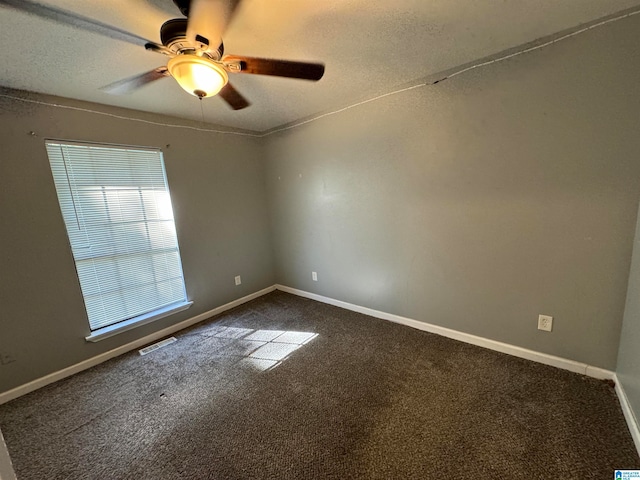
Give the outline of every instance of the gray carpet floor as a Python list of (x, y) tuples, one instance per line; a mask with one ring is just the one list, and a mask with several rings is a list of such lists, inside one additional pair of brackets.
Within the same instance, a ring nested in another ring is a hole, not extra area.
[(145, 356), (132, 352), (0, 406), (0, 423), (19, 479), (261, 479), (611, 479), (614, 469), (640, 469), (640, 462), (612, 387), (601, 381), (549, 367), (276, 291), (175, 335), (179, 341)]

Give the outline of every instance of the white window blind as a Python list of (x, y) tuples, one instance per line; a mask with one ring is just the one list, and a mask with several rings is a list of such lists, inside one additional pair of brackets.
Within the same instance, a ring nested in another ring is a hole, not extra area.
[(183, 304), (187, 301), (170, 196), (165, 173), (162, 154), (159, 150), (47, 141), (46, 146), (61, 209), (71, 246), (90, 324), (92, 331), (141, 316), (169, 306)]

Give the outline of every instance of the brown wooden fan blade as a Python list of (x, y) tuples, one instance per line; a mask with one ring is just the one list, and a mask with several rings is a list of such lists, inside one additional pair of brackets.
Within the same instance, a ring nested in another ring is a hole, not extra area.
[(170, 75), (166, 67), (163, 66), (147, 72), (115, 82), (101, 88), (101, 90), (114, 95), (122, 95), (130, 93), (139, 88), (152, 82)]
[(227, 83), (218, 94), (233, 110), (239, 110), (247, 107), (251, 104), (229, 83)]
[[(308, 80), (317, 81), (321, 79), (325, 70), (324, 64), (291, 61), (228, 55), (223, 58), (223, 62), (230, 64), (229, 71), (241, 73), (267, 75)], [(233, 68), (234, 64), (240, 68)]]
[(64, 10), (36, 3), (30, 0), (0, 0), (0, 5), (10, 7), (38, 17), (74, 27), (115, 39), (142, 46), (151, 42), (137, 35), (128, 32), (119, 28)]

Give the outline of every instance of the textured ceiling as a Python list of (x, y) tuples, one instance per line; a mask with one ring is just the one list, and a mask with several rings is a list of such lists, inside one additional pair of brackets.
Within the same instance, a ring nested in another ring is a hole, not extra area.
[[(248, 109), (233, 112), (218, 98), (204, 99), (203, 104), (205, 122), (261, 132), (392, 90), (407, 83), (599, 18), (638, 5), (639, 0), (383, 0), (243, 0), (224, 37), (225, 53), (272, 58), (323, 62), (326, 66), (325, 77), (317, 83), (253, 75), (231, 75), (232, 84), (253, 103)], [(147, 51), (141, 47), (40, 18), (6, 7), (0, 7), (0, 29), (2, 40), (0, 86), (15, 88), (197, 120), (201, 119), (199, 100), (187, 94), (169, 77), (126, 96), (109, 95), (98, 88), (120, 79), (166, 64), (167, 57)], [(159, 29), (163, 21), (181, 16), (171, 0), (43, 0), (39, 3), (73, 12), (119, 28), (159, 43)]]

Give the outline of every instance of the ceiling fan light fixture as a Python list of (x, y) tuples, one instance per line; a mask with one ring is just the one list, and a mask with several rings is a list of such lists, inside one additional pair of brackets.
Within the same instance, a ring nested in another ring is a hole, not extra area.
[(170, 59), (167, 65), (169, 72), (186, 92), (200, 98), (209, 97), (217, 94), (228, 82), (228, 76), (224, 68), (213, 61), (209, 59), (192, 54), (182, 54), (174, 57)]

